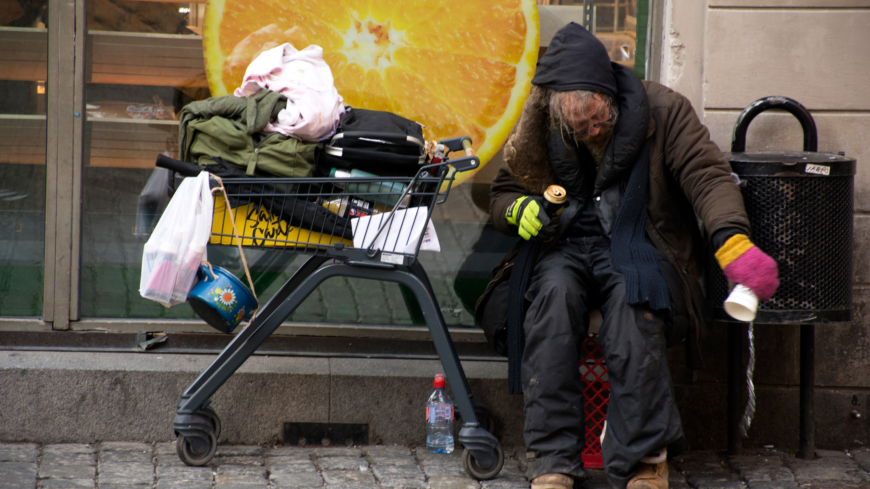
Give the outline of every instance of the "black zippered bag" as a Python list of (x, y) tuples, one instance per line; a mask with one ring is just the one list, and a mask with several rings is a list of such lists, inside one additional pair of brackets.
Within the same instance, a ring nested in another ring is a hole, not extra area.
[(347, 114), (343, 117), (334, 136), (326, 145), (319, 159), (319, 165), (324, 173), (328, 174), (330, 167), (345, 170), (359, 169), (380, 176), (414, 176), (426, 160), (422, 125), (393, 113), (373, 110), (348, 108)]

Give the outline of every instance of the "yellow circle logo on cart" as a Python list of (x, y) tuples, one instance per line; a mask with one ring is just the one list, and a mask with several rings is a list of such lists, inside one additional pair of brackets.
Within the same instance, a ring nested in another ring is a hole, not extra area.
[[(325, 60), (332, 70), (336, 86), (347, 106), (394, 112), (423, 124), (425, 139), (434, 140), (467, 135), (473, 139), (476, 152), (482, 163), (487, 162), (503, 145), (517, 120), (529, 91), (539, 48), (538, 5), (532, 0), (208, 0), (202, 41), (211, 96), (227, 95), (240, 85), (247, 66), (259, 52), (288, 42), (300, 50), (315, 43), (323, 48)], [(457, 183), (470, 177), (473, 172), (458, 175)]]

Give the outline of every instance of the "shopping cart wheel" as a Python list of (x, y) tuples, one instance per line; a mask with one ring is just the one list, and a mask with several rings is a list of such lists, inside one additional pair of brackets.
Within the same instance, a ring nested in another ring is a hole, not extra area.
[(214, 429), (214, 435), (216, 440), (219, 440), (220, 435), (222, 426), (221, 421), (219, 417), (215, 411), (211, 407), (207, 407), (197, 411), (197, 414), (202, 414), (210, 418), (212, 422)]
[(475, 413), (481, 428), (483, 428), (495, 436), (496, 425), (495, 420), (486, 406), (475, 399), (471, 399)]
[(217, 443), (214, 433), (203, 433), (204, 437), (200, 436), (194, 437), (178, 436), (176, 444), (177, 453), (180, 459), (188, 466), (203, 466), (209, 463), (215, 455), (217, 448)]
[[(495, 420), (489, 412), (487, 408), (483, 406), (481, 410), (477, 407), (479, 406), (475, 406), (475, 414), (481, 428), (485, 429), (485, 430), (494, 435), (497, 433), (495, 431), (497, 427)], [(461, 430), (462, 423), (457, 423), (457, 424)], [(461, 413), (459, 417), (461, 420)]]
[(492, 466), (487, 468), (480, 467), (473, 455), (467, 448), (463, 450), (462, 466), (467, 473), (473, 478), (477, 480), (488, 480), (496, 477), (502, 468), (504, 463), (504, 453), (502, 447), (497, 443), (494, 448), (496, 460)]

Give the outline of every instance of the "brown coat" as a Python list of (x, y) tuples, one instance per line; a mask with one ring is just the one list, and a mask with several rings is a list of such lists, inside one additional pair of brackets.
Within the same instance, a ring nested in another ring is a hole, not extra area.
[[(649, 107), (650, 118), (647, 136), (651, 141), (646, 230), (653, 245), (664, 254), (680, 276), (680, 283), (693, 328), (690, 332), (690, 366), (700, 368), (700, 359), (697, 342), (704, 328), (703, 299), (700, 283), (703, 269), (704, 247), (698, 227), (698, 219), (709, 235), (722, 228), (737, 228), (749, 233), (749, 223), (743, 204), (742, 196), (731, 175), (731, 169), (718, 147), (710, 140), (708, 130), (698, 119), (689, 101), (681, 95), (657, 83), (644, 81)], [(516, 228), (506, 223), (505, 212), (510, 203), (523, 195), (541, 195), (547, 186), (558, 183), (549, 161), (546, 148), (547, 108), (540, 93), (533, 86), (533, 93), (527, 101), (516, 132), (510, 138), (505, 149), (505, 163), (492, 183), (490, 209), (494, 226), (508, 235), (517, 236)], [(624, 186), (628, 177), (627, 172), (620, 182)]]

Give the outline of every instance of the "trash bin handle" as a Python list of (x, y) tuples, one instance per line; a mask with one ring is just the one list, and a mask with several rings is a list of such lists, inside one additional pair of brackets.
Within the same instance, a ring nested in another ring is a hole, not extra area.
[(803, 131), (803, 150), (809, 152), (817, 152), (818, 148), (817, 131), (814, 120), (809, 111), (802, 105), (793, 99), (781, 96), (770, 96), (758, 100), (746, 107), (740, 115), (734, 128), (732, 139), (731, 152), (745, 152), (746, 140), (746, 135), (749, 124), (756, 116), (765, 111), (773, 109), (784, 110), (794, 115), (800, 123)]

